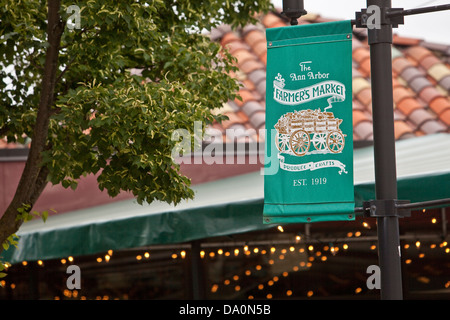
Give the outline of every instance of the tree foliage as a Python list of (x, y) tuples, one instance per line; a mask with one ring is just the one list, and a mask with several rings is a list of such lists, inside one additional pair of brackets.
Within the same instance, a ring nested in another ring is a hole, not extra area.
[[(31, 140), (30, 151), (22, 177), (13, 200), (0, 221), (0, 243), (17, 230), (22, 222), (21, 208), (30, 210), (48, 182), (76, 189), (78, 178), (88, 174), (98, 174), (98, 187), (114, 197), (122, 190), (133, 192), (139, 202), (159, 200), (175, 204), (193, 195), (188, 178), (183, 176), (170, 153), (176, 142), (171, 140), (171, 133), (177, 129), (191, 130), (195, 120), (207, 124), (224, 117), (211, 112), (233, 97), (239, 86), (228, 74), (234, 68), (230, 56), (206, 36), (204, 32), (221, 23), (239, 25), (252, 24), (254, 13), (269, 10), (269, 1), (197, 1), (187, 0), (119, 1), (87, 0), (77, 2), (56, 0), (0, 0), (0, 63), (1, 69), (0, 90), (0, 138), (6, 137), (8, 142), (24, 143)], [(73, 28), (73, 12), (67, 9), (75, 3), (79, 8), (80, 28)], [(141, 72), (132, 74), (133, 68)]]

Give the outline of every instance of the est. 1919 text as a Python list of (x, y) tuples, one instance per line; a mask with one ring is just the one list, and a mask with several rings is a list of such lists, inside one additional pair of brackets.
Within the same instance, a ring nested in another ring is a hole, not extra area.
[(294, 187), (301, 186), (306, 186), (310, 185), (314, 186), (321, 185), (325, 185), (327, 182), (327, 178), (325, 177), (315, 177), (317, 178), (303, 179), (294, 179), (293, 181), (293, 185)]

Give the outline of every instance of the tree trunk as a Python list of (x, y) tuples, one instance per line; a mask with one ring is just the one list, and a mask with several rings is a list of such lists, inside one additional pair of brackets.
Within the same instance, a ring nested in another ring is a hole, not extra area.
[[(46, 52), (46, 57), (43, 76), (41, 86), (41, 93), (38, 111), (28, 157), (20, 180), (13, 199), (0, 220), (0, 243), (2, 243), (12, 234), (17, 232), (23, 221), (17, 218), (18, 213), (17, 209), (21, 208), (24, 204), (28, 204), (32, 208), (47, 184), (48, 168), (40, 166), (41, 160), (41, 153), (44, 149), (47, 143), (49, 121), (51, 114), (51, 109), (54, 102), (56, 74), (58, 69), (58, 60), (61, 36), (65, 25), (61, 20), (59, 12), (61, 4), (59, 0), (48, 0), (48, 16), (47, 35), (49, 45)], [(4, 248), (0, 246), (0, 254)]]

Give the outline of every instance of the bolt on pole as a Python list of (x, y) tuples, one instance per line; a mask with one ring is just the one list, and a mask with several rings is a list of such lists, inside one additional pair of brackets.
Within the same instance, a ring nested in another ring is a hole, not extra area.
[[(382, 23), (379, 28), (369, 28), (368, 33), (370, 49), (371, 68), (374, 145), (375, 179), (376, 200), (397, 200), (397, 187), (396, 166), (393, 103), (392, 68), (392, 55), (391, 51), (392, 41), (392, 25), (388, 23)], [(383, 216), (377, 217), (377, 224), (379, 248), (379, 263), (381, 274), (381, 300), (403, 300), (401, 262), (401, 253), (399, 235), (398, 215), (394, 212), (386, 212)], [(367, 0), (367, 6), (375, 6), (388, 9), (392, 8), (391, 0)]]

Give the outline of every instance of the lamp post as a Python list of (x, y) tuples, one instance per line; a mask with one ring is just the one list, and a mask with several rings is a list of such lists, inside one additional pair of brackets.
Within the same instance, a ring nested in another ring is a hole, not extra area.
[[(376, 199), (380, 201), (392, 201), (397, 199), (397, 187), (393, 104), (392, 67), (392, 56), (391, 52), (392, 38), (392, 24), (381, 22), (378, 28), (368, 28), (368, 39), (370, 50), (372, 95), (374, 155)], [(398, 300), (403, 298), (402, 289), (401, 256), (399, 233), (398, 216), (394, 206), (376, 216), (379, 247), (379, 265), (381, 273), (381, 299), (392, 300)], [(391, 0), (367, 0), (367, 7), (374, 5), (383, 10), (388, 10), (392, 8)]]
[(282, 14), (286, 15), (287, 17), (291, 19), (290, 21), (291, 25), (297, 25), (298, 23), (297, 19), (301, 17), (302, 15), (306, 15), (307, 13), (304, 8), (304, 1), (302, 0), (283, 0), (283, 10)]

